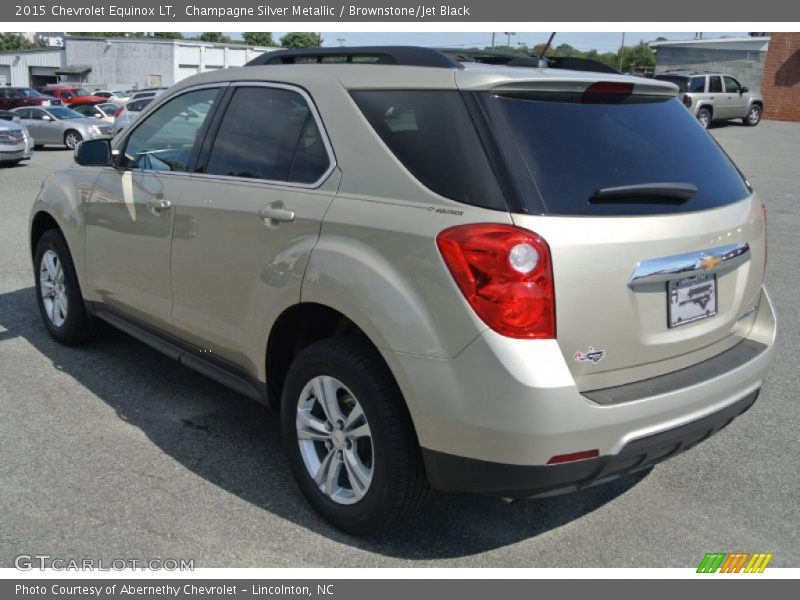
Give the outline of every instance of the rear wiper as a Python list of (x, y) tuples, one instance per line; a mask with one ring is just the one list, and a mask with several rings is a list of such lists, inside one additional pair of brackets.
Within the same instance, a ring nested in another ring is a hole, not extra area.
[(696, 196), (698, 189), (696, 185), (684, 183), (649, 183), (616, 187), (602, 188), (596, 191), (589, 199), (589, 203), (619, 203), (624, 202), (645, 204), (650, 203), (681, 204)]

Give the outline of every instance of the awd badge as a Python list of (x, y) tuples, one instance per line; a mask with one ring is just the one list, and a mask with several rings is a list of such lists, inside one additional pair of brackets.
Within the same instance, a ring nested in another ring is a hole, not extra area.
[(606, 350), (597, 350), (590, 346), (587, 352), (582, 352), (578, 351), (573, 355), (575, 362), (585, 362), (590, 361), (594, 364), (596, 364), (603, 359), (606, 355)]

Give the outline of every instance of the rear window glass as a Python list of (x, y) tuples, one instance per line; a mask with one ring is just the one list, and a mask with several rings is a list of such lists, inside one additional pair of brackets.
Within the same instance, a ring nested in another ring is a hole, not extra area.
[[(488, 111), (498, 114), (507, 126), (499, 145), (507, 152), (519, 152), (526, 172), (515, 175), (532, 179), (542, 203), (530, 202), (529, 212), (539, 212), (543, 206), (546, 213), (568, 215), (612, 215), (661, 214), (710, 209), (737, 201), (747, 196), (748, 191), (739, 172), (713, 139), (676, 98), (629, 96), (622, 102), (609, 100), (590, 103), (580, 95), (558, 94), (503, 94), (480, 93), (481, 98)], [(658, 183), (695, 185), (698, 191), (693, 197), (681, 204), (642, 198), (616, 199), (612, 202), (589, 202), (598, 191), (617, 187)]]
[(359, 108), (383, 141), (414, 177), (435, 193), (463, 203), (496, 209), (507, 209), (496, 179), (463, 99), (458, 91), (438, 90), (382, 90), (378, 91), (352, 91), (351, 94)]
[(688, 82), (688, 78), (684, 76), (661, 75), (657, 75), (653, 78), (655, 79), (672, 83), (678, 86), (680, 92), (687, 92)]

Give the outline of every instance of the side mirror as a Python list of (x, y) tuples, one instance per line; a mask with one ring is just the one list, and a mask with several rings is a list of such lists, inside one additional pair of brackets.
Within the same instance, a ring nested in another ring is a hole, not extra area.
[(54, 120), (48, 115), (43, 115), (41, 119), (41, 120), (46, 121), (50, 121)]
[(112, 163), (112, 154), (110, 140), (106, 139), (97, 139), (95, 140), (86, 140), (80, 143), (77, 147), (74, 154), (74, 159), (77, 164), (84, 166), (110, 166)]
[(741, 94), (749, 92), (749, 91), (748, 87), (742, 87), (740, 91), (740, 95)]

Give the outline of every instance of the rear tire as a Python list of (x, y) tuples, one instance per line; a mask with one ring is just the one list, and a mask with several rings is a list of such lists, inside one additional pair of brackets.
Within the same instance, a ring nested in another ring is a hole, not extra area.
[[(429, 488), (418, 443), (402, 394), (384, 361), (369, 344), (355, 337), (322, 340), (306, 348), (296, 357), (287, 374), (282, 397), (281, 413), (283, 440), (291, 470), (303, 494), (318, 513), (338, 528), (355, 535), (364, 535), (382, 530), (416, 513), (427, 499)], [(326, 398), (333, 398), (334, 405), (327, 404)], [(350, 439), (348, 431), (360, 434)]]
[(44, 148), (44, 144), (35, 144), (34, 146), (34, 150), (40, 150)]
[(52, 229), (45, 232), (38, 241), (34, 255), (37, 304), (46, 329), (55, 340), (63, 344), (70, 345), (78, 344), (87, 340), (92, 332), (92, 324), (86, 310), (73, 263), (66, 241), (60, 231)]
[(753, 104), (750, 108), (747, 116), (743, 120), (744, 125), (751, 127), (757, 126), (760, 122), (762, 115), (763, 111), (761, 106), (757, 104)]
[(704, 107), (698, 110), (696, 117), (704, 129), (708, 129), (712, 121), (712, 114), (710, 110)]

